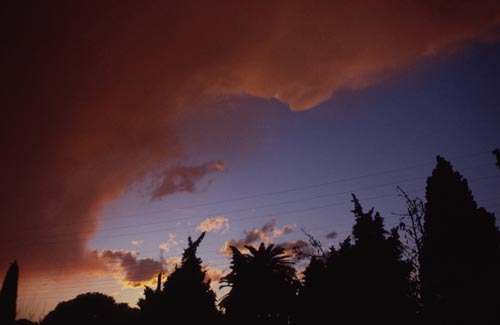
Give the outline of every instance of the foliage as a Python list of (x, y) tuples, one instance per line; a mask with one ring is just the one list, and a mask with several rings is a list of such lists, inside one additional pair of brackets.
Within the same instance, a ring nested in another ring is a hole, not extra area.
[[(397, 228), (386, 230), (383, 217), (372, 208), (366, 213), (356, 196), (352, 195), (354, 222), (351, 234), (337, 245), (324, 250), (319, 240), (304, 231), (312, 250), (305, 256), (311, 260), (303, 273), (303, 279), (299, 282), (294, 264), (283, 248), (274, 244), (244, 247), (248, 253), (232, 246), (231, 272), (221, 279), (221, 287), (230, 289), (220, 302), (224, 315), (217, 310), (215, 296), (197, 253), (205, 232), (193, 241), (190, 236), (181, 261), (162, 286), (160, 273), (156, 290), (146, 287), (138, 305), (140, 310), (133, 309), (124, 304), (117, 304), (112, 297), (97, 293), (87, 293), (61, 303), (42, 320), (41, 325), (78, 324), (218, 324), (221, 320), (230, 325), (289, 324), (299, 325), (336, 323), (343, 324), (414, 324), (421, 320), (423, 324), (500, 324), (500, 234), (493, 215), (477, 205), (465, 179), (443, 158), (437, 156), (437, 164), (427, 182), (425, 201), (410, 198), (404, 191), (398, 188), (407, 205), (407, 212), (398, 215), (401, 221)], [(14, 324), (18, 270), (15, 261), (7, 273), (0, 296), (0, 324)], [(494, 150), (498, 160), (500, 151)]]
[(300, 324), (322, 323), (333, 318), (332, 322), (356, 324), (364, 324), (368, 322), (390, 324), (411, 323), (413, 319), (413, 303), (409, 281), (410, 265), (401, 258), (402, 248), (396, 228), (387, 233), (383, 225), (383, 218), (372, 209), (365, 213), (357, 198), (353, 195), (355, 223), (352, 230), (352, 238), (348, 237), (340, 244), (338, 249), (331, 248), (325, 261), (314, 257), (305, 271), (304, 287), (301, 291), (301, 303), (303, 307), (300, 317)]
[(237, 247), (231, 247), (233, 255), (230, 273), (222, 279), (222, 286), (231, 288), (230, 292), (223, 297), (221, 305), (230, 321), (236, 324), (288, 324), (293, 315), (298, 283), (296, 277), (295, 271), (289, 256), (284, 254), (284, 248), (272, 244), (266, 247), (262, 242), (258, 248), (250, 246), (244, 246), (250, 252), (244, 255)]
[(137, 310), (130, 308), (127, 304), (121, 303), (116, 303), (113, 297), (94, 292), (82, 294), (71, 300), (59, 303), (54, 310), (48, 313), (41, 323), (41, 325), (64, 325), (68, 324), (77, 325), (86, 325), (90, 324), (99, 325), (116, 325), (120, 324), (127, 325), (135, 324), (137, 319)]
[(407, 206), (407, 212), (405, 213), (397, 214), (400, 218), (399, 230), (402, 231), (404, 240), (403, 251), (404, 258), (411, 264), (411, 275), (412, 293), (418, 305), (418, 312), (421, 313), (421, 298), (420, 293), (421, 289), (420, 272), (420, 262), (422, 251), (422, 245), (424, 230), (423, 226), (425, 213), (425, 203), (419, 198), (410, 198), (406, 192), (398, 186), (397, 188), (400, 193), (400, 196), (403, 197)]
[(205, 322), (212, 324), (218, 321), (219, 313), (216, 307), (216, 301), (215, 294), (210, 287), (210, 280), (206, 280), (206, 273), (202, 268), (201, 261), (196, 254), (199, 246), (206, 233), (203, 233), (193, 242), (190, 236), (188, 239), (188, 247), (184, 250), (181, 265), (176, 267), (174, 271), (168, 277), (161, 291), (158, 287), (155, 292), (147, 286), (144, 291), (145, 297), (138, 302), (143, 319), (149, 323), (160, 323), (167, 319), (173, 323), (194, 324)]
[(482, 208), (478, 208), (466, 181), (459, 173), (454, 171), (449, 162), (438, 156), (436, 166), (427, 182), (425, 212), (420, 274), (422, 285), (422, 294), (427, 323), (440, 324), (445, 322), (449, 324), (468, 323), (476, 323), (487, 324), (498, 323), (500, 307), (498, 299), (490, 299), (498, 295), (499, 285), (500, 237), (493, 215)]
[(189, 236), (188, 241), (188, 245), (183, 254), (181, 267), (176, 267), (174, 272), (168, 277), (163, 289), (165, 297), (165, 311), (169, 314), (169, 319), (175, 319), (191, 324), (205, 322), (212, 323), (217, 319), (218, 313), (215, 302), (216, 302), (215, 294), (210, 287), (210, 280), (205, 280), (206, 276), (206, 272), (202, 270), (201, 261), (196, 255), (197, 250), (206, 233), (202, 233), (197, 240), (193, 242)]
[(500, 149), (497, 148), (492, 151), (492, 153), (495, 155), (496, 159), (496, 165), (500, 170)]
[(6, 274), (0, 293), (0, 324), (11, 325), (9, 324), (14, 324), (16, 315), (17, 298), (18, 280), (19, 274), (19, 270), (16, 260), (10, 266)]

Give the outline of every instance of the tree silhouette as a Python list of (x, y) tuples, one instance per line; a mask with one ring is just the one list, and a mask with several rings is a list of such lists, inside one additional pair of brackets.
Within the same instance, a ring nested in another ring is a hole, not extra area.
[(16, 316), (17, 294), (19, 270), (16, 260), (10, 266), (6, 274), (0, 293), (0, 324), (4, 325), (9, 325), (14, 324)]
[[(393, 229), (389, 232), (384, 229), (383, 219), (378, 212), (374, 213), (374, 209), (364, 212), (357, 198), (353, 195), (355, 223), (352, 230), (354, 244), (351, 246), (344, 243), (336, 255), (332, 256), (331, 268), (335, 267), (335, 263), (342, 264), (342, 259), (346, 260), (345, 267), (349, 274), (344, 274), (351, 278), (350, 288), (346, 288), (351, 294), (350, 308), (354, 307), (358, 310), (349, 317), (359, 324), (369, 321), (374, 323), (399, 324), (403, 322), (407, 324), (413, 322), (414, 307), (411, 293), (410, 278), (411, 264), (402, 260), (402, 247), (397, 230)], [(343, 278), (338, 278), (341, 282)]]
[(454, 171), (449, 162), (438, 156), (435, 169), (427, 180), (425, 213), (420, 276), (422, 285), (422, 294), (426, 323), (431, 324), (459, 324), (466, 323), (489, 324), (498, 323), (500, 308), (498, 296), (499, 288), (500, 235), (495, 225), (494, 216), (482, 208), (478, 208), (466, 181), (459, 173)]
[(144, 298), (140, 298), (137, 304), (140, 309), (141, 313), (141, 320), (148, 324), (159, 323), (163, 315), (162, 305), (164, 304), (164, 296), (161, 290), (161, 273), (159, 273), (157, 281), (157, 286), (156, 291), (145, 285)]
[(404, 197), (407, 208), (406, 213), (393, 213), (400, 217), (399, 229), (403, 232), (404, 243), (403, 248), (403, 254), (405, 258), (411, 265), (411, 278), (412, 294), (417, 307), (416, 311), (420, 319), (422, 312), (421, 286), (420, 275), (420, 263), (422, 252), (422, 244), (424, 232), (424, 228), (425, 204), (423, 200), (417, 197), (415, 198), (410, 198), (408, 194), (398, 186), (397, 188), (400, 193), (400, 197)]
[(332, 286), (327, 271), (327, 258), (333, 253), (329, 251), (324, 255), (316, 256), (312, 256), (310, 261), (304, 272), (303, 285), (299, 290), (298, 303), (299, 307), (297, 311), (297, 315), (296, 319), (298, 324), (314, 324), (329, 323), (328, 319), (332, 317), (331, 304), (328, 294), (330, 294), (330, 290), (328, 288)]
[(305, 273), (304, 287), (301, 291), (301, 302), (303, 307), (300, 319), (302, 324), (333, 322), (355, 324), (377, 323), (390, 324), (411, 324), (414, 320), (414, 305), (410, 288), (409, 276), (411, 268), (410, 264), (401, 259), (402, 248), (397, 231), (394, 229), (388, 232), (384, 229), (383, 218), (372, 209), (368, 212), (364, 212), (357, 198), (353, 195), (355, 223), (353, 227), (352, 236), (341, 242), (338, 249), (332, 247), (324, 260), (316, 258), (312, 259)]
[(398, 186), (397, 188), (400, 192), (400, 196), (404, 198), (407, 206), (407, 212), (397, 214), (400, 218), (400, 222), (399, 227), (403, 232), (406, 243), (405, 252), (407, 259), (412, 263), (413, 271), (417, 273), (416, 277), (418, 282), (418, 272), (420, 268), (420, 258), (421, 254), (424, 229), (423, 225), (425, 213), (425, 203), (419, 198), (410, 198), (408, 194)]
[(201, 265), (202, 261), (197, 257), (196, 253), (199, 246), (205, 235), (205, 231), (193, 242), (190, 236), (188, 239), (188, 246), (184, 251), (181, 265), (176, 267), (174, 271), (168, 277), (161, 291), (159, 290), (153, 291), (151, 288), (145, 287), (145, 298), (140, 300), (138, 304), (141, 309), (141, 313), (144, 321), (152, 323), (162, 323), (171, 322), (175, 324), (199, 324), (204, 323), (213, 324), (217, 322), (219, 317), (219, 313), (216, 307), (216, 299), (215, 294), (210, 287), (210, 280), (206, 280), (206, 274)]
[(491, 152), (495, 155), (496, 159), (496, 165), (500, 170), (500, 149), (496, 148)]
[(172, 274), (167, 279), (164, 285), (165, 301), (165, 315), (168, 319), (176, 320), (180, 323), (189, 324), (195, 324), (206, 323), (211, 324), (217, 320), (218, 312), (215, 304), (216, 300), (215, 294), (210, 287), (210, 280), (205, 280), (206, 276), (206, 272), (202, 270), (201, 261), (196, 255), (197, 250), (206, 233), (204, 231), (194, 243), (189, 236), (188, 241), (188, 246), (184, 251), (182, 259), (182, 265), (176, 268)]
[(225, 310), (226, 316), (232, 324), (289, 324), (294, 308), (297, 289), (297, 281), (295, 271), (289, 256), (285, 254), (283, 248), (272, 244), (266, 247), (262, 242), (257, 249), (251, 246), (244, 246), (249, 250), (249, 254), (243, 254), (236, 247), (230, 246), (233, 253), (230, 273), (222, 279), (222, 287), (231, 287), (230, 292), (224, 296), (221, 302), (221, 307)]
[(97, 325), (131, 325), (137, 323), (137, 310), (130, 308), (127, 304), (123, 303), (117, 304), (113, 297), (98, 293), (85, 293), (78, 296), (71, 300), (59, 303), (53, 311), (49, 312), (41, 322), (41, 325), (64, 325), (68, 324), (77, 325), (86, 325), (90, 324)]
[(38, 325), (38, 323), (27, 319), (22, 318), (24, 319), (20, 319), (16, 320), (15, 324), (18, 325)]

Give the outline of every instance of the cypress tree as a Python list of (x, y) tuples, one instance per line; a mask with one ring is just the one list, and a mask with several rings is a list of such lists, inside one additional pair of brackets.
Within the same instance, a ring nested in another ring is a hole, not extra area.
[(10, 325), (15, 323), (16, 313), (17, 296), (18, 282), (19, 270), (16, 260), (10, 266), (7, 272), (5, 277), (0, 294), (0, 324), (4, 325)]
[(438, 156), (436, 166), (431, 175), (427, 180), (425, 214), (420, 273), (423, 302), (426, 324), (458, 324), (467, 323), (490, 324), (498, 323), (500, 307), (499, 302), (499, 285), (500, 237), (493, 214), (482, 208), (478, 208), (467, 182), (459, 173), (454, 171), (452, 165), (443, 158)]
[(184, 251), (182, 258), (182, 264), (173, 271), (169, 276), (164, 284), (163, 290), (164, 300), (163, 308), (164, 318), (179, 324), (213, 324), (218, 321), (219, 314), (216, 305), (216, 295), (210, 287), (210, 280), (206, 280), (206, 271), (202, 270), (201, 259), (196, 254), (199, 246), (205, 235), (204, 231), (194, 242), (189, 236), (188, 240), (188, 246)]

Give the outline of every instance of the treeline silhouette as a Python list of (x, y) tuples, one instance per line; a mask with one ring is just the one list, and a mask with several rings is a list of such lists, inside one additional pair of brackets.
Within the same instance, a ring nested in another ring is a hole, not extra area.
[[(180, 263), (162, 284), (159, 274), (156, 288), (145, 287), (143, 298), (139, 299), (137, 308), (115, 302), (112, 297), (99, 293), (85, 293), (71, 300), (60, 303), (40, 321), (40, 325), (82, 324), (218, 324), (222, 325), (297, 324), (429, 324), (433, 325), (462, 324), (500, 324), (500, 233), (495, 223), (494, 215), (477, 205), (465, 178), (454, 170), (450, 163), (438, 155), (436, 167), (427, 181), (425, 199), (411, 198), (401, 190), (408, 207), (407, 213), (401, 215), (401, 222), (396, 228), (386, 229), (383, 217), (372, 209), (365, 211), (356, 196), (352, 195), (354, 222), (352, 233), (337, 246), (325, 248), (313, 236), (306, 234), (316, 253), (307, 255), (310, 262), (300, 278), (291, 257), (278, 245), (261, 243), (258, 247), (246, 246), (245, 252), (233, 246), (230, 272), (222, 278), (220, 285), (229, 290), (218, 303), (196, 252), (206, 233), (201, 234), (195, 241), (189, 238)], [(14, 324), (18, 269), (14, 262), (7, 273), (0, 296), (0, 325)], [(500, 169), (500, 153), (497, 148), (494, 152)], [(18, 320), (17, 324), (36, 324), (26, 320)]]

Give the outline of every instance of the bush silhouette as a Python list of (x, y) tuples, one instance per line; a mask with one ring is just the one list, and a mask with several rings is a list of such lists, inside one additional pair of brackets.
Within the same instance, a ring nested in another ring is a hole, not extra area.
[(137, 321), (138, 311), (129, 307), (127, 304), (115, 302), (114, 298), (100, 293), (85, 293), (78, 296), (71, 300), (59, 303), (54, 310), (48, 313), (41, 323), (41, 325), (64, 325), (68, 324), (77, 325), (86, 325), (90, 324), (99, 325), (134, 325)]

